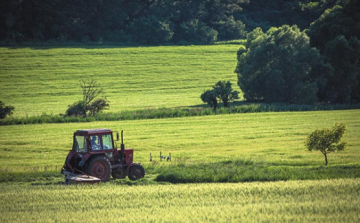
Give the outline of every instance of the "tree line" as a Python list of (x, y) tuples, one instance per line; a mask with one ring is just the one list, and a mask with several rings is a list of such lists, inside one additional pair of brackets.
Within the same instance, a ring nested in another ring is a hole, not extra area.
[(25, 41), (69, 41), (82, 42), (99, 41), (148, 44), (181, 43), (195, 43), (210, 44), (217, 40), (241, 38), (245, 36), (245, 26), (240, 20), (236, 20), (234, 16), (236, 12), (241, 11), (241, 5), (248, 0), (192, 0), (188, 1), (176, 0), (79, 0), (75, 1), (69, 0), (9, 0), (0, 2), (1, 13), (0, 18), (1, 23), (0, 34), (0, 39), (18, 42)]
[(347, 0), (322, 0), (318, 1), (306, 0), (296, 0), (292, 1), (284, 0), (192, 0), (186, 1), (178, 0), (45, 0), (9, 0), (0, 2), (0, 42), (5, 43), (38, 42), (80, 42), (84, 43), (95, 42), (105, 42), (147, 44), (211, 44), (219, 40), (226, 40), (244, 38), (247, 32), (259, 27), (266, 30), (274, 26), (280, 26), (286, 24), (297, 24), (301, 29), (306, 28), (327, 9)]

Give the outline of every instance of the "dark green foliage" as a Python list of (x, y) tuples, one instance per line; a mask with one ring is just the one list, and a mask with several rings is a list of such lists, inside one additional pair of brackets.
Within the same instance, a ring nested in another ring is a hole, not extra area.
[(67, 110), (66, 111), (66, 116), (76, 116), (85, 117), (86, 115), (86, 105), (85, 101), (77, 101), (79, 102), (75, 102), (71, 105), (69, 105)]
[(232, 17), (229, 17), (225, 20), (214, 23), (215, 30), (219, 31), (218, 32), (218, 40), (229, 40), (234, 39), (243, 38), (246, 36), (245, 25), (242, 21), (238, 20), (236, 20)]
[(102, 98), (92, 101), (87, 107), (87, 111), (89, 112), (89, 116), (93, 116), (99, 113), (103, 110), (110, 106), (109, 105), (108, 102), (106, 98)]
[(325, 157), (325, 162), (327, 166), (328, 164), (327, 154), (328, 154), (332, 152), (341, 151), (343, 151), (346, 147), (346, 142), (341, 142), (340, 144), (341, 137), (345, 134), (346, 128), (345, 124), (339, 123), (341, 124), (336, 124), (332, 129), (328, 129), (316, 130), (309, 135), (305, 143), (305, 145), (308, 149), (310, 151), (315, 150), (319, 150)]
[(213, 88), (214, 89), (205, 91), (201, 96), (202, 101), (205, 103), (209, 104), (214, 110), (215, 111), (217, 107), (218, 101), (217, 102), (218, 99), (223, 102), (225, 108), (229, 106), (229, 102), (234, 100), (235, 99), (239, 99), (239, 95), (238, 97), (239, 92), (237, 91), (233, 91), (230, 81), (218, 81), (213, 87)]
[(179, 43), (192, 43), (201, 44), (199, 43), (208, 44), (213, 44), (217, 39), (218, 32), (197, 19), (193, 19), (195, 20), (192, 20), (181, 23), (176, 31), (173, 39)]
[(0, 102), (0, 119), (3, 119), (7, 117), (5, 116), (9, 116), (12, 115), (13, 111), (15, 108), (12, 106), (5, 106), (5, 102), (4, 104), (1, 100)]
[(213, 90), (208, 90), (206, 91), (202, 94), (200, 98), (201, 98), (204, 103), (206, 103), (215, 111), (218, 105), (216, 104), (218, 104), (216, 94), (217, 93)]
[(90, 80), (85, 80), (81, 81), (81, 85), (83, 96), (83, 100), (74, 103), (74, 104), (67, 106), (69, 107), (66, 112), (66, 116), (75, 116), (80, 117), (93, 116), (97, 114), (108, 107), (109, 107), (108, 101), (107, 101), (106, 97), (105, 97), (98, 99), (94, 99), (98, 96), (103, 93), (103, 89), (98, 86), (96, 81), (94, 80), (88, 79)]
[(239, 92), (237, 91), (233, 91), (230, 81), (218, 81), (213, 88), (214, 89), (217, 96), (223, 103), (225, 108), (229, 106), (229, 102), (233, 101), (235, 99), (239, 99), (239, 95), (238, 97)]
[(325, 87), (326, 92), (323, 96), (322, 100), (334, 103), (347, 103), (360, 101), (360, 31), (359, 20), (360, 22), (360, 5), (358, 1), (354, 0), (350, 0), (344, 7), (336, 6), (334, 8), (326, 10), (324, 14), (312, 24), (307, 32), (311, 39), (311, 46), (318, 48), (328, 61), (334, 68), (334, 74), (329, 80)]
[(57, 42), (64, 42), (73, 41), (86, 43), (91, 42), (115, 42), (149, 44), (162, 44), (170, 42), (175, 42), (211, 44), (216, 40), (219, 32), (221, 39), (234, 38), (241, 38), (244, 34), (244, 24), (234, 18), (234, 14), (240, 11), (243, 0), (212, 1), (204, 0), (191, 1), (173, 0), (161, 0), (153, 1), (135, 0), (131, 1), (125, 0), (89, 0), (85, 1), (57, 0), (30, 0), (22, 1), (10, 0), (0, 2), (0, 40), (6, 43), (18, 43), (24, 41), (31, 41), (42, 42), (46, 41)]
[(146, 44), (163, 44), (168, 42), (172, 39), (173, 33), (174, 32), (170, 29), (169, 22), (167, 21), (160, 21), (158, 17), (152, 16), (145, 16), (136, 19), (130, 24), (129, 28), (129, 32), (134, 38), (134, 42), (136, 42)]
[(238, 75), (238, 84), (244, 93), (244, 97), (249, 101), (282, 102), (301, 104), (308, 104), (317, 102), (318, 95), (324, 94), (322, 93), (328, 77), (332, 75), (332, 67), (325, 63), (318, 50), (310, 47), (309, 37), (296, 26), (291, 26), (285, 25), (279, 28), (273, 28), (264, 34), (260, 28), (258, 28), (248, 34), (246, 46), (245, 50), (241, 48), (238, 52), (238, 63), (235, 71)]
[(250, 0), (248, 4), (241, 5), (243, 9), (240, 13), (235, 14), (236, 19), (240, 20), (246, 24), (247, 32), (259, 27), (264, 30), (268, 30), (272, 27), (279, 27), (288, 24), (296, 24), (301, 29), (305, 29), (327, 9), (332, 7), (337, 4), (344, 4), (347, 0), (294, 0), (291, 1), (287, 0)]

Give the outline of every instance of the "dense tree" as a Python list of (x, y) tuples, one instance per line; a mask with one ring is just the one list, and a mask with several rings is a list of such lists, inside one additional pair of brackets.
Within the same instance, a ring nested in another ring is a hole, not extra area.
[(241, 48), (238, 52), (238, 63), (235, 71), (238, 75), (238, 85), (242, 90), (246, 99), (250, 101), (283, 102), (296, 103), (314, 103), (323, 92), (328, 76), (331, 76), (332, 72), (331, 66), (325, 64), (317, 49), (310, 47), (309, 37), (296, 26), (290, 26), (286, 25), (279, 28), (273, 28), (264, 34), (260, 28), (249, 33), (247, 38), (246, 49)]
[(213, 88), (215, 92), (217, 97), (223, 102), (225, 108), (229, 106), (229, 102), (233, 101), (235, 99), (239, 99), (239, 95), (238, 97), (239, 92), (233, 90), (231, 85), (232, 85), (230, 81), (218, 81)]
[(346, 0), (291, 0), (293, 1), (285, 0), (252, 0), (247, 4), (243, 4), (241, 13), (235, 13), (234, 15), (237, 20), (240, 20), (245, 23), (248, 31), (250, 31), (258, 27), (262, 28), (263, 30), (267, 30), (273, 27), (279, 27), (287, 24), (291, 25), (296, 24), (301, 29), (305, 29), (327, 9), (339, 4), (343, 5)]
[(10, 0), (0, 2), (0, 40), (17, 42), (26, 41), (70, 41), (87, 42), (91, 41), (126, 42), (132, 42), (146, 44), (162, 44), (168, 42), (177, 42), (181, 41), (191, 43), (210, 44), (217, 40), (218, 32), (221, 39), (244, 37), (244, 24), (234, 18), (234, 14), (241, 10), (240, 6), (245, 0), (202, 0), (192, 1), (170, 0), (82, 0), (75, 1), (67, 0), (28, 0), (24, 1)]
[(326, 86), (326, 93), (324, 96), (323, 100), (334, 103), (339, 103), (360, 102), (360, 28), (359, 24), (360, 18), (360, 5), (358, 1), (354, 0), (350, 0), (344, 7), (336, 6), (334, 8), (326, 10), (326, 12), (310, 26), (309, 30), (307, 31), (311, 39), (311, 46), (318, 48), (328, 61), (334, 68), (334, 75), (329, 80)]
[(340, 142), (342, 137), (345, 133), (346, 127), (344, 124), (336, 124), (332, 129), (328, 129), (316, 130), (309, 135), (305, 143), (305, 145), (308, 149), (310, 151), (314, 150), (318, 150), (324, 155), (325, 159), (325, 164), (328, 165), (328, 160), (327, 155), (330, 153), (338, 151), (343, 151), (346, 147), (346, 142)]
[(201, 98), (203, 102), (208, 104), (215, 112), (218, 106), (217, 98), (216, 96), (216, 92), (212, 89), (213, 90), (208, 90), (203, 93), (200, 98)]
[(186, 22), (182, 23), (177, 30), (176, 34), (174, 37), (175, 41), (180, 42), (186, 43), (207, 44), (213, 44), (217, 39), (218, 32), (205, 24), (196, 19)]

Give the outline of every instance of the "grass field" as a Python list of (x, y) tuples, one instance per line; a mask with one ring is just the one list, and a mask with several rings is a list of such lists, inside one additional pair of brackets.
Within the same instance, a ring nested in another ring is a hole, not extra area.
[(82, 99), (80, 84), (80, 80), (91, 78), (96, 80), (104, 90), (110, 102), (110, 112), (117, 112), (125, 110), (166, 107), (187, 107), (202, 104), (200, 96), (204, 91), (210, 89), (218, 80), (229, 80), (238, 88), (236, 84), (237, 78), (234, 72), (236, 65), (236, 52), (242, 45), (229, 45), (195, 46), (128, 47), (70, 47), (48, 48), (44, 47), (26, 48), (0, 48), (0, 75), (1, 83), (0, 100), (15, 107), (14, 116), (28, 116), (39, 115), (43, 113), (52, 114), (65, 113), (68, 105)]
[[(330, 165), (359, 165), (360, 155), (360, 110), (347, 110), (345, 111), (291, 112), (219, 115), (184, 118), (141, 120), (134, 121), (75, 123), (30, 125), (2, 126), (0, 130), (0, 159), (2, 164), (0, 168), (2, 175), (13, 172), (34, 172), (46, 169), (50, 171), (60, 170), (66, 155), (72, 144), (72, 133), (78, 129), (99, 128), (109, 128), (115, 130), (124, 130), (124, 139), (126, 147), (135, 149), (135, 161), (145, 165), (151, 170), (153, 165), (172, 165), (165, 162), (160, 163), (158, 158), (160, 152), (166, 155), (171, 152), (174, 164), (182, 163), (191, 165), (196, 164), (235, 160), (250, 160), (256, 163), (264, 163), (279, 166), (299, 166), (318, 167), (324, 165), (324, 156), (319, 152), (308, 152), (303, 144), (307, 136), (317, 128), (330, 128), (337, 122), (345, 123), (348, 129), (344, 139), (350, 145), (346, 151), (328, 155)], [(149, 158), (151, 152), (157, 162), (150, 163)]]
[[(217, 115), (193, 117), (97, 122), (0, 126), (0, 222), (290, 222), (360, 222), (360, 109), (337, 111), (279, 112)], [(219, 80), (231, 80), (236, 87), (236, 76), (233, 72), (236, 64), (236, 55), (239, 45), (217, 45), (213, 46), (117, 47), (0, 48), (0, 77), (1, 83), (0, 100), (16, 107), (14, 116), (19, 117), (38, 115), (43, 113), (52, 114), (64, 113), (68, 104), (81, 99), (79, 80), (88, 77), (95, 78), (104, 88), (111, 105), (110, 112), (163, 107), (170, 108), (198, 106), (201, 102), (199, 95)], [(119, 131), (124, 129), (124, 141), (127, 148), (135, 148), (134, 161), (139, 162), (146, 168), (146, 178), (139, 181), (116, 180), (92, 186), (63, 185), (63, 176), (59, 173), (72, 142), (73, 131), (90, 128), (108, 128)], [(345, 151), (328, 155), (329, 167), (324, 167), (324, 156), (319, 152), (308, 152), (304, 145), (305, 138), (316, 129), (330, 128), (340, 122), (346, 124), (348, 128), (344, 139), (349, 145)], [(160, 161), (159, 152), (172, 155), (172, 162)], [(168, 182), (197, 182), (175, 184)], [(150, 152), (155, 160), (149, 161)], [(207, 183), (203, 182), (229, 182), (225, 183)]]
[(129, 186), (104, 184), (92, 186), (66, 186), (62, 185), (42, 186), (14, 186), (0, 185), (0, 222), (7, 222), (358, 222), (360, 216), (359, 181), (354, 179), (341, 180), (301, 181), (261, 183), (226, 184), (195, 184), (165, 185)]

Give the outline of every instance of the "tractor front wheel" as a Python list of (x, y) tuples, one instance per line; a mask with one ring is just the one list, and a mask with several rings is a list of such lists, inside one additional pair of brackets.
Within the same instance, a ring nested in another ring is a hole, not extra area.
[(128, 176), (130, 180), (137, 180), (144, 177), (145, 173), (145, 172), (144, 168), (140, 165), (136, 164), (136, 165), (131, 166), (129, 171), (129, 175)]
[(103, 182), (105, 182), (109, 180), (111, 173), (111, 165), (109, 161), (106, 157), (102, 156), (94, 156), (96, 157), (92, 158), (86, 166), (86, 172), (87, 174), (98, 178)]

